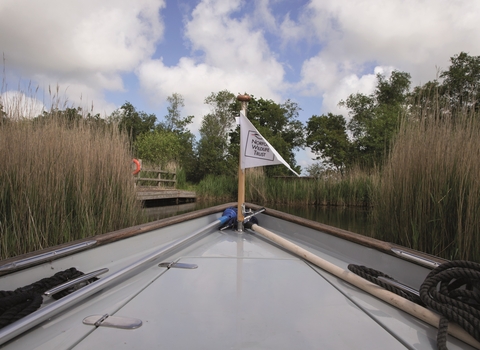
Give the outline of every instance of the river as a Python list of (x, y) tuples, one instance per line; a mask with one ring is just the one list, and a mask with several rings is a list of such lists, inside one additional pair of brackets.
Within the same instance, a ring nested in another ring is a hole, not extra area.
[[(373, 227), (369, 212), (365, 209), (353, 208), (329, 207), (301, 206), (271, 205), (267, 207), (328, 225), (365, 235), (371, 235)], [(175, 205), (153, 207), (144, 209), (149, 218), (153, 221), (200, 209), (224, 203), (222, 202), (211, 202), (197, 201), (197, 202)]]

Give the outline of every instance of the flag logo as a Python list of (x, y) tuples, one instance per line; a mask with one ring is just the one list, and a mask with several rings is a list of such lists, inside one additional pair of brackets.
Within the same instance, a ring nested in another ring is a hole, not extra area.
[(257, 132), (252, 130), (248, 130), (247, 141), (245, 145), (245, 149), (244, 156), (249, 157), (260, 159), (267, 161), (273, 161), (275, 157), (274, 153), (270, 149), (268, 144), (261, 135)]

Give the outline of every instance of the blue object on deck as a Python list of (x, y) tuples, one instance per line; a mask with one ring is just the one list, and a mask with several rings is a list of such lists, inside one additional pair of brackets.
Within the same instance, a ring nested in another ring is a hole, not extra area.
[(233, 224), (236, 221), (237, 217), (237, 208), (232, 207), (228, 207), (230, 208), (225, 209), (223, 213), (221, 218), (219, 219), (222, 225), (226, 223), (229, 225)]

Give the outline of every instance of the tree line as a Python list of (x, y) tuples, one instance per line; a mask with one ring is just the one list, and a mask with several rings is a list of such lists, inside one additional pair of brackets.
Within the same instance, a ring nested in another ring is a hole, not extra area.
[(427, 115), (427, 113), (411, 113), (415, 109), (436, 110), (440, 111), (438, 118), (448, 116), (453, 119), (460, 115), (467, 115), (478, 112), (479, 105), (480, 71), (480, 56), (471, 56), (464, 52), (451, 57), (448, 69), (439, 72), (439, 78), (411, 89), (411, 76), (408, 72), (393, 71), (388, 78), (382, 74), (377, 74), (375, 91), (369, 95), (358, 93), (352, 94), (345, 100), (340, 101), (339, 105), (346, 107), (349, 112), (349, 121), (342, 115), (327, 114), (311, 117), (306, 124), (306, 143), (321, 161), (309, 169), (311, 175), (322, 173), (329, 169), (341, 172), (358, 165), (366, 170), (381, 166), (392, 145), (392, 141), (398, 130), (402, 117), (409, 123), (418, 122), (409, 116), (414, 115)]
[[(394, 71), (388, 77), (383, 74), (377, 74), (375, 91), (369, 95), (354, 93), (338, 103), (348, 110), (348, 122), (346, 116), (329, 113), (310, 117), (305, 125), (299, 119), (301, 108), (296, 102), (290, 100), (280, 103), (252, 95), (248, 106), (248, 118), (259, 131), (297, 172), (302, 171), (295, 161), (295, 151), (309, 146), (319, 161), (305, 170), (312, 176), (318, 176), (328, 171), (343, 173), (353, 166), (360, 166), (365, 169), (381, 166), (384, 158), (389, 151), (402, 116), (407, 116), (411, 108), (429, 108), (429, 104), (438, 103), (450, 106), (449, 112), (459, 109), (478, 110), (480, 75), (480, 57), (462, 52), (450, 58), (450, 66), (439, 74), (439, 78), (411, 89), (411, 76), (408, 72)], [(198, 182), (208, 175), (235, 175), (238, 167), (240, 133), (234, 119), (239, 115), (240, 105), (234, 94), (226, 90), (213, 92), (203, 100), (210, 108), (210, 112), (203, 116), (198, 141), (188, 128), (195, 116), (183, 116), (182, 109), (185, 105), (183, 96), (176, 92), (167, 98), (167, 113), (160, 122), (156, 115), (137, 110), (130, 102), (126, 102), (105, 119), (98, 115), (84, 114), (80, 108), (47, 111), (33, 120), (37, 122), (56, 116), (73, 123), (81, 119), (99, 128), (113, 123), (130, 135), (131, 146), (136, 157), (153, 164), (164, 165), (173, 161), (185, 171), (187, 181)], [(265, 168), (266, 176), (288, 175), (288, 170), (281, 165)], [(0, 104), (0, 123), (6, 123), (8, 119)]]

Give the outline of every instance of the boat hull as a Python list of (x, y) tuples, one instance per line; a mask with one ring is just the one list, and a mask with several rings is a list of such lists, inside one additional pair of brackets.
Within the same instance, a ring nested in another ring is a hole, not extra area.
[[(241, 233), (231, 230), (219, 230), (216, 222), (231, 203), (208, 210), (203, 210), (93, 238), (97, 244), (80, 252), (7, 273), (0, 277), (1, 289), (14, 289), (70, 267), (86, 272), (108, 267), (109, 274), (86, 288), (118, 275), (115, 280), (82, 299), (78, 299), (42, 322), (2, 343), (5, 349), (129, 348), (222, 349), (228, 348), (291, 349), (401, 348), (436, 349), (435, 341), (437, 329), (378, 299), (249, 230)], [(430, 271), (428, 267), (399, 258), (389, 250), (392, 245), (268, 209), (257, 217), (261, 226), (345, 270), (349, 264), (366, 265), (383, 271), (399, 281), (417, 289)], [(141, 319), (141, 326), (134, 329), (86, 325), (82, 320), (93, 315), (108, 315), (129, 319)], [(169, 268), (158, 265), (166, 261), (199, 266), (194, 269)], [(456, 338), (449, 338), (449, 349), (467, 349), (471, 347)], [(48, 300), (43, 308), (51, 307), (59, 301)], [(147, 260), (134, 269), (127, 271), (128, 267), (138, 263)]]

